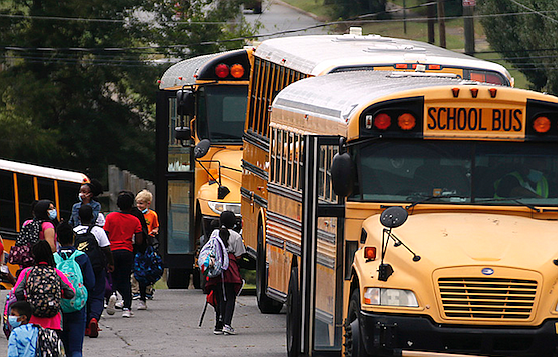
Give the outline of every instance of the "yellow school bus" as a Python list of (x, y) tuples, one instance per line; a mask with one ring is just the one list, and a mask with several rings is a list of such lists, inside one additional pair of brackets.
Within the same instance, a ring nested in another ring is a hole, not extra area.
[(229, 210), (235, 212), (240, 223), (240, 192), (242, 141), (250, 66), (248, 59), (250, 49), (242, 49), (195, 57), (182, 61), (170, 67), (163, 75), (160, 81), (157, 103), (157, 195), (156, 208), (160, 222), (161, 250), (165, 261), (169, 268), (168, 285), (172, 288), (188, 288), (190, 274), (194, 273), (194, 285), (199, 284), (198, 270), (194, 268), (196, 251), (201, 236), (207, 234), (212, 220), (217, 219), (222, 211)]
[[(70, 219), (72, 205), (76, 202), (80, 186), (86, 183), (90, 182), (88, 177), (82, 173), (8, 160), (0, 159), (0, 200), (0, 234), (3, 240), (5, 254), (9, 252), (24, 221), (32, 218), (32, 205), (33, 201), (45, 199), (51, 200), (57, 207), (58, 219)], [(20, 267), (9, 265), (13, 275)], [(6, 282), (2, 284), (11, 287)]]
[[(392, 71), (414, 71), (422, 73), (451, 73), (461, 78), (513, 87), (513, 80), (505, 68), (497, 64), (461, 54), (422, 42), (371, 35), (363, 36), (358, 34), (304, 36), (276, 38), (264, 41), (253, 51), (251, 80), (249, 86), (247, 114), (244, 136), (241, 213), (243, 221), (243, 235), (248, 252), (256, 261), (256, 293), (260, 310), (266, 313), (278, 313), (283, 305), (276, 302), (286, 298), (268, 286), (266, 264), (266, 209), (268, 202), (267, 182), (269, 178), (269, 109), (274, 98), (281, 90), (290, 84), (304, 78), (342, 72), (358, 71), (362, 69)], [(330, 93), (335, 99), (336, 91)]]
[(287, 348), (289, 356), (419, 356), (556, 356), (558, 349), (558, 318), (556, 221), (558, 217), (558, 97), (536, 92), (463, 80), (452, 74), (441, 75), (417, 73), (358, 71), (304, 79), (288, 86), (277, 95), (271, 107), (269, 173), (266, 229), (268, 283), (287, 304)]

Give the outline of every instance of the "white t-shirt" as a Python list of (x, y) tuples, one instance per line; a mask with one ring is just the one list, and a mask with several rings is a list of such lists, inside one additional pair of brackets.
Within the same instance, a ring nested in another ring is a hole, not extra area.
[[(110, 242), (108, 238), (104, 229), (98, 226), (94, 226), (91, 231), (91, 232), (95, 237), (97, 239), (98, 243), (101, 248), (105, 247), (110, 246)], [(74, 228), (74, 232), (77, 234), (81, 234), (86, 232), (89, 227), (84, 225), (80, 225)]]
[(238, 257), (247, 252), (246, 251), (241, 235), (235, 231), (231, 229), (229, 229), (230, 236), (229, 237), (229, 244), (227, 248), (228, 253), (232, 253), (237, 257)]

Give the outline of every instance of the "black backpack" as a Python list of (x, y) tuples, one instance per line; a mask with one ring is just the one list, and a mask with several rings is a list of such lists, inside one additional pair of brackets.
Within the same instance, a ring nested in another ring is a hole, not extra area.
[(85, 233), (77, 234), (75, 239), (74, 246), (79, 250), (87, 254), (91, 262), (93, 269), (95, 273), (99, 272), (105, 268), (106, 264), (104, 254), (101, 249), (95, 236), (91, 231), (95, 225), (90, 225)]

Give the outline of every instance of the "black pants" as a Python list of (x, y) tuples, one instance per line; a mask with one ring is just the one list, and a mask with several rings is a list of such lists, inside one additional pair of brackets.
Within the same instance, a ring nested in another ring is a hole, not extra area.
[[(214, 294), (216, 294), (217, 305), (215, 306), (216, 316), (216, 326), (221, 328), (223, 324), (231, 326), (232, 318), (233, 317), (236, 299), (235, 284), (231, 283), (218, 283), (214, 288)], [(222, 289), (224, 284), (224, 290)]]
[(112, 251), (114, 262), (114, 272), (112, 273), (113, 285), (113, 292), (118, 291), (122, 295), (123, 301), (123, 308), (127, 308), (130, 309), (132, 301), (131, 288), (130, 276), (133, 268), (134, 256), (133, 252), (126, 250), (115, 250)]

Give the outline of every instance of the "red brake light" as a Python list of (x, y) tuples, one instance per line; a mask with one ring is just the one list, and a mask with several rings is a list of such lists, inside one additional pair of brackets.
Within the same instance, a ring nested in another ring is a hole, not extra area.
[(430, 70), (439, 70), (441, 69), (441, 65), (429, 65), (428, 68)]
[(244, 75), (245, 71), (243, 66), (239, 64), (235, 64), (230, 68), (230, 72), (233, 78), (240, 78)]
[(374, 119), (374, 125), (377, 129), (384, 130), (388, 128), (391, 124), (391, 118), (388, 114), (384, 113), (379, 113), (381, 114), (376, 115)]
[(376, 247), (365, 247), (364, 253), (367, 260), (372, 260), (372, 261), (376, 259)]
[(224, 78), (228, 76), (230, 72), (230, 70), (228, 65), (222, 63), (222, 64), (217, 65), (215, 68), (215, 73), (218, 78)]
[(536, 132), (540, 133), (544, 133), (548, 132), (551, 126), (551, 122), (550, 121), (547, 117), (543, 116), (539, 116), (533, 123), (533, 127)]
[(401, 129), (406, 130), (410, 130), (414, 128), (416, 124), (416, 120), (414, 116), (412, 114), (408, 113), (404, 113), (398, 117), (398, 124)]
[(397, 69), (406, 69), (408, 68), (407, 64), (396, 64), (395, 67)]

